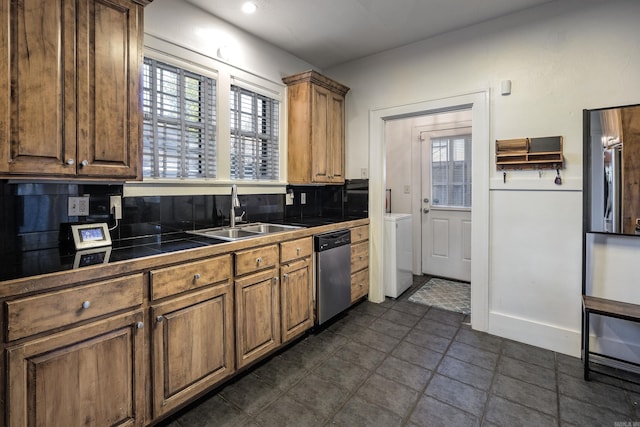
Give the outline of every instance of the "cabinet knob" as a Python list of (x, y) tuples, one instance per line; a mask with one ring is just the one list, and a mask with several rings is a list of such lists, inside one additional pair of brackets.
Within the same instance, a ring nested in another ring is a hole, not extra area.
[(156, 321), (158, 322), (162, 322), (164, 319), (165, 318), (161, 315), (160, 315), (156, 317)]
[(88, 309), (91, 305), (90, 301), (87, 300), (82, 303), (82, 308), (84, 309)]
[(144, 327), (144, 323), (140, 321), (141, 322), (137, 322), (136, 324), (136, 328), (138, 329), (142, 329)]
[(90, 163), (86, 160), (82, 160), (80, 164), (81, 167), (85, 167)]
[(289, 276), (286, 272), (283, 276), (283, 279), (287, 280)]
[(296, 250), (297, 255), (299, 255), (301, 251), (301, 248), (298, 247)]
[(71, 165), (75, 164), (75, 160), (70, 158), (71, 159), (69, 159), (66, 161), (67, 165)]
[(263, 260), (262, 257), (258, 257), (257, 259), (256, 257), (256, 261), (257, 265), (260, 265), (261, 264)]
[(194, 276), (194, 280), (197, 280), (201, 278), (201, 275), (199, 273), (195, 273)]

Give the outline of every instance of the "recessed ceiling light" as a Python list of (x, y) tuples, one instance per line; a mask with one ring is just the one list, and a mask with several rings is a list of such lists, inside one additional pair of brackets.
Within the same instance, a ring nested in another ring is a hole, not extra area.
[(256, 4), (252, 2), (245, 2), (242, 7), (242, 11), (247, 14), (251, 14), (255, 12), (257, 8)]

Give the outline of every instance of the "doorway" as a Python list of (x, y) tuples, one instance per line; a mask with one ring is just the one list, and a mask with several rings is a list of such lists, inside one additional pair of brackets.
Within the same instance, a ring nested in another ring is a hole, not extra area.
[(454, 113), (445, 113), (439, 115), (451, 117), (455, 120), (436, 126), (419, 126), (413, 132), (418, 134), (421, 151), (420, 157), (421, 193), (417, 203), (422, 205), (418, 210), (421, 228), (421, 273), (436, 276), (470, 282), (471, 278), (471, 210), (472, 174), (471, 151), (472, 142), (470, 109)]
[[(400, 119), (464, 110), (470, 110), (472, 118), (471, 128), (473, 143), (471, 150), (473, 185), (471, 197), (473, 209), (471, 215), (473, 226), (470, 231), (471, 257), (473, 261), (470, 267), (473, 286), (471, 292), (471, 322), (474, 329), (484, 331), (488, 330), (489, 222), (489, 119), (488, 90), (465, 95), (370, 111), (370, 139), (369, 154), (370, 180), (369, 202), (371, 267), (370, 272), (370, 300), (381, 303), (384, 299), (382, 284), (382, 250), (384, 245), (382, 227), (385, 208), (386, 154), (385, 127), (387, 122)], [(411, 212), (415, 215), (418, 209), (422, 210), (422, 192), (409, 191), (415, 195), (411, 205)], [(412, 170), (421, 170), (420, 159), (412, 154)], [(410, 188), (421, 188), (421, 183), (413, 178)], [(414, 254), (414, 272), (416, 265), (421, 265), (421, 260), (416, 260)]]

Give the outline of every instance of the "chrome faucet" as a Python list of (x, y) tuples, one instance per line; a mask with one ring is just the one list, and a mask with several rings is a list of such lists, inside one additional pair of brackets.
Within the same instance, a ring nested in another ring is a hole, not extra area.
[(230, 221), (230, 227), (233, 228), (236, 226), (236, 222), (240, 222), (245, 214), (244, 210), (240, 216), (236, 216), (235, 209), (241, 206), (240, 203), (237, 192), (237, 185), (233, 184), (231, 188), (231, 198)]

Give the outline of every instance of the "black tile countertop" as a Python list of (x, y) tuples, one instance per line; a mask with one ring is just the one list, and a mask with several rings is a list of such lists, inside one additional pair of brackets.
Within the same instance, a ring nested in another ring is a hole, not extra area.
[[(113, 242), (112, 246), (83, 251), (66, 250), (61, 248), (54, 248), (1, 254), (3, 261), (0, 270), (0, 282), (9, 280), (26, 278), (28, 277), (71, 270), (91, 265), (103, 264), (140, 258), (223, 243), (225, 241), (196, 235), (182, 231), (117, 240)], [(331, 224), (363, 218), (321, 218), (294, 218), (281, 221), (269, 221), (291, 225), (310, 227)]]

